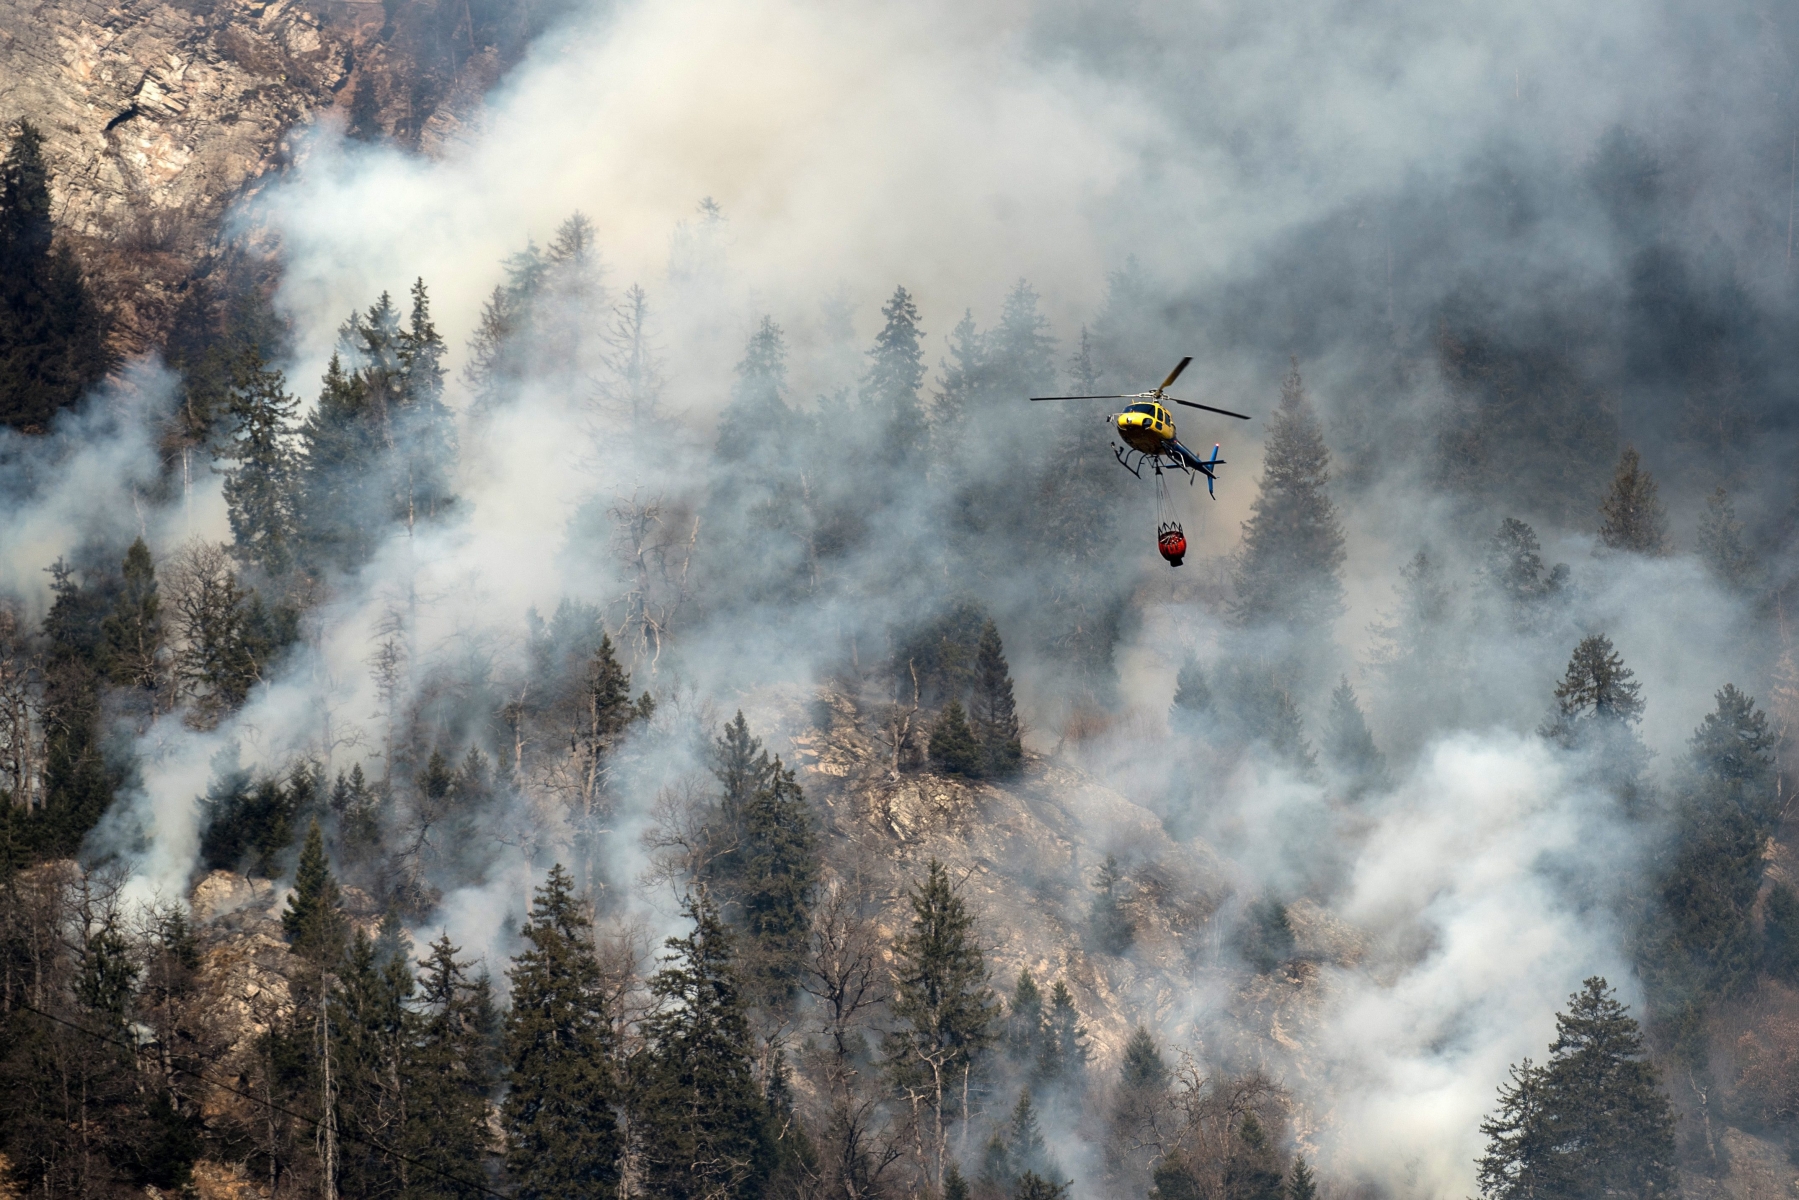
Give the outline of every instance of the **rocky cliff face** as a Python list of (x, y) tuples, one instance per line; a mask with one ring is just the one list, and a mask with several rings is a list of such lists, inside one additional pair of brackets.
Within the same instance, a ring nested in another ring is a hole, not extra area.
[(329, 115), (344, 122), (354, 136), (391, 138), (429, 153), (457, 134), (479, 109), (481, 96), (547, 15), (531, 6), (444, 0), (122, 0), (0, 1), (0, 124), (29, 118), (45, 135), (59, 231), (77, 253), (94, 287), (115, 315), (117, 348), (131, 354), (158, 344), (190, 282), (210, 270), (220, 250), (223, 219), (230, 207), (290, 160), (298, 132)]

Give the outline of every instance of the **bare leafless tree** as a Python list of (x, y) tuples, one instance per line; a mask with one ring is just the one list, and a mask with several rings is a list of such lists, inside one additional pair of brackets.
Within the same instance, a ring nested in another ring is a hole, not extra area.
[(699, 516), (667, 507), (659, 495), (641, 500), (635, 491), (628, 497), (620, 497), (607, 512), (613, 523), (613, 551), (626, 573), (627, 589), (613, 604), (617, 619), (614, 636), (629, 662), (654, 674), (665, 643), (689, 597), (689, 570), (699, 530)]

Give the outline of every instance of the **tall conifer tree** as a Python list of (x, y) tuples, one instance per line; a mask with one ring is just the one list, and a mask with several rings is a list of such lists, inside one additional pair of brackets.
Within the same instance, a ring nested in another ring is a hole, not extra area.
[(991, 777), (1006, 777), (1017, 773), (1022, 765), (1022, 744), (1011, 679), (996, 623), (988, 619), (982, 629), (975, 660), (975, 686), (971, 704), (973, 729), (981, 745), (984, 773)]
[(1674, 1119), (1637, 1025), (1603, 979), (1594, 977), (1570, 998), (1569, 1010), (1556, 1016), (1557, 1034), (1546, 1063), (1535, 1067), (1528, 1061), (1512, 1070), (1512, 1082), (1501, 1088), (1499, 1111), (1481, 1127), (1490, 1142), (1477, 1165), (1482, 1200), (1575, 1200), (1604, 1195), (1646, 1197), (1674, 1194)]
[(1635, 447), (1625, 447), (1609, 492), (1599, 509), (1603, 518), (1599, 531), (1602, 543), (1611, 550), (1654, 556), (1666, 555), (1670, 550), (1666, 515), (1658, 498), (1658, 487), (1652, 475), (1642, 467), (1640, 457)]
[(44, 159), (42, 133), (29, 121), (20, 121), (0, 165), (0, 421), (27, 432), (46, 432), (58, 411), (71, 406), (112, 367), (113, 357), (106, 346), (104, 318), (89, 294), (74, 259), (54, 242), (48, 167)]
[(885, 1039), (884, 1052), (890, 1074), (903, 1093), (921, 1096), (935, 1119), (946, 1122), (958, 1115), (962, 1083), (976, 1071), (994, 1039), (999, 1006), (989, 985), (984, 955), (974, 935), (974, 919), (954, 889), (944, 865), (933, 858), (924, 879), (910, 889), (911, 926), (895, 941), (893, 1013), (899, 1024)]
[(1344, 534), (1328, 490), (1330, 453), (1296, 364), (1286, 377), (1265, 446), (1263, 474), (1250, 520), (1246, 522), (1235, 571), (1236, 595), (1231, 607), (1233, 618), (1242, 626), (1281, 625), (1297, 631), (1320, 630), (1341, 613), (1343, 589), (1338, 575), (1346, 557)]
[(567, 873), (558, 863), (535, 895), (530, 917), (520, 935), (531, 945), (514, 959), (509, 973), (513, 1002), (505, 1023), (508, 1092), (501, 1110), (509, 1172), (522, 1198), (540, 1200), (613, 1195), (620, 1177), (621, 1140), (614, 1109), (621, 1099), (612, 1066), (614, 1035), (597, 959), (590, 941), (590, 925)]
[(861, 399), (882, 427), (881, 445), (901, 469), (917, 462), (925, 451), (928, 429), (919, 395), (925, 373), (920, 345), (923, 334), (918, 326), (919, 314), (915, 301), (904, 287), (898, 287), (880, 311), (885, 322), (868, 354), (869, 365), (862, 384)]
[(648, 1194), (680, 1200), (725, 1196), (754, 1200), (762, 1195), (777, 1158), (768, 1127), (766, 1104), (754, 1078), (752, 1041), (729, 931), (710, 899), (700, 892), (685, 905), (694, 927), (687, 937), (667, 939), (668, 956), (650, 982), (651, 991), (660, 1008), (643, 1022), (644, 1047), (635, 1060), (632, 1121), (640, 1139), (640, 1169)]
[(286, 392), (284, 374), (267, 366), (253, 348), (239, 365), (227, 400), (228, 438), (218, 457), (235, 464), (227, 470), (223, 489), (239, 561), (259, 567), (271, 578), (280, 579), (293, 564), (295, 529), (294, 500), (299, 467), (293, 445), (293, 422), (298, 400)]

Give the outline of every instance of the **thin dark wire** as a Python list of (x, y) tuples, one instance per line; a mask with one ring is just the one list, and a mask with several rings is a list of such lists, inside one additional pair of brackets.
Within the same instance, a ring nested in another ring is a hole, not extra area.
[[(339, 1130), (339, 1137), (369, 1146), (393, 1158), (425, 1170), (459, 1185), (505, 1200), (513, 1199), (483, 1184), (454, 1175), (383, 1145), (373, 1139)], [(323, 1118), (307, 1116), (221, 1082), (198, 1070), (188, 1070), (190, 1074), (207, 1084), (263, 1106), (273, 1112), (316, 1125)], [(20, 1001), (15, 1001), (17, 1007), (105, 1043), (136, 1053), (141, 1047), (104, 1035)]]

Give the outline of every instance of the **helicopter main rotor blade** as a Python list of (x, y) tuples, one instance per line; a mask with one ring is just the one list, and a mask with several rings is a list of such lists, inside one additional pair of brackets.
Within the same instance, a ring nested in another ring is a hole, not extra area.
[(1038, 401), (1061, 400), (1096, 399), (1114, 399), (1137, 398), (1133, 396), (1115, 395), (1085, 395), (1081, 396), (1057, 396), (1035, 397), (1028, 398), (1034, 402)]
[(1163, 397), (1167, 401), (1186, 406), (1240, 419), (1252, 419), (1250, 416), (1232, 411), (1170, 397)]
[(1167, 387), (1172, 385), (1191, 362), (1193, 357), (1189, 356), (1182, 358), (1178, 364), (1156, 390), (1158, 394)]

